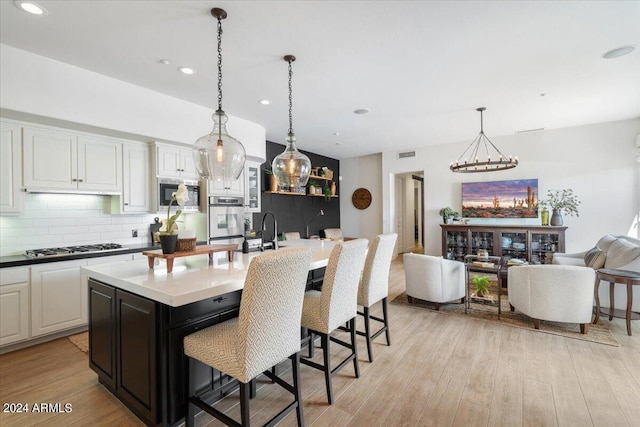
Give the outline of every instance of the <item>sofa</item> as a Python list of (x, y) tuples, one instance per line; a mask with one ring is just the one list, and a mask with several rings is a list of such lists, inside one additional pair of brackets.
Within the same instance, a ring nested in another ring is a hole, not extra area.
[[(594, 269), (604, 268), (626, 270), (640, 272), (640, 240), (629, 236), (613, 235), (605, 235), (599, 239), (593, 248), (582, 252), (569, 254), (557, 253), (553, 254), (553, 264), (587, 267)], [(619, 284), (614, 287), (615, 307), (620, 308), (626, 307), (627, 296), (625, 286)], [(601, 307), (610, 307), (609, 288), (608, 282), (601, 282), (599, 288), (599, 295)], [(632, 311), (640, 312), (640, 287), (633, 287), (633, 300)]]

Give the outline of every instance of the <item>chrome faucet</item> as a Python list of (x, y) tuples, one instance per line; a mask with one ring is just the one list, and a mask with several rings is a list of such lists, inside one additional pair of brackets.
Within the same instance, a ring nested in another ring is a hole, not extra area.
[[(273, 212), (269, 211), (268, 211), (263, 215), (261, 229), (264, 232), (266, 229), (265, 225), (265, 221), (266, 217), (270, 214), (273, 218), (274, 226), (274, 232), (273, 249), (276, 250), (278, 249), (278, 236), (277, 221)], [(261, 249), (264, 250), (264, 238), (263, 236)]]

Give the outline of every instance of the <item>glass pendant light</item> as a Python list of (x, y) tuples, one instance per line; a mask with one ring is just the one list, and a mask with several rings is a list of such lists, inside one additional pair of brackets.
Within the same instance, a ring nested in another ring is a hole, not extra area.
[(288, 62), (289, 114), (289, 127), (286, 142), (286, 148), (282, 153), (275, 157), (272, 163), (272, 171), (277, 180), (279, 190), (297, 193), (303, 192), (309, 178), (311, 167), (311, 162), (307, 156), (300, 152), (296, 147), (296, 139), (293, 131), (292, 120), (292, 63), (296, 58), (292, 55), (285, 55), (284, 60)]
[(237, 180), (243, 170), (246, 156), (245, 149), (239, 141), (228, 134), (226, 127), (228, 117), (222, 109), (222, 56), (221, 43), (222, 29), (221, 20), (227, 18), (227, 13), (221, 8), (212, 8), (211, 13), (218, 21), (217, 27), (218, 81), (218, 108), (212, 116), (214, 124), (213, 130), (208, 134), (198, 139), (192, 149), (195, 166), (201, 178), (223, 182), (225, 188), (230, 188), (230, 181)]

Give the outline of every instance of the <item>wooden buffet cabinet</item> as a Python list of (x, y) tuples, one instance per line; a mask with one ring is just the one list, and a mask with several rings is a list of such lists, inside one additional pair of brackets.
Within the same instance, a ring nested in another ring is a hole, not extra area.
[(487, 249), (489, 255), (523, 259), (532, 264), (551, 264), (554, 252), (565, 252), (565, 231), (567, 227), (547, 226), (506, 225), (484, 224), (480, 225), (460, 224), (441, 224), (442, 230), (442, 254), (445, 258), (463, 261), (465, 255), (476, 255), (479, 249)]

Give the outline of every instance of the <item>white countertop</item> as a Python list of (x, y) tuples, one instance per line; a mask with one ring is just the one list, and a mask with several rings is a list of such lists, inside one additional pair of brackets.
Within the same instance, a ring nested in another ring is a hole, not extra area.
[[(214, 262), (210, 266), (207, 254), (174, 259), (173, 273), (167, 273), (165, 260), (161, 260), (151, 270), (148, 266), (148, 260), (143, 260), (111, 263), (86, 267), (82, 267), (83, 274), (115, 287), (173, 307), (177, 307), (238, 290), (243, 288), (246, 272), (251, 259), (262, 254), (262, 251), (245, 254), (235, 252), (233, 262), (228, 262), (226, 252), (214, 257)], [(335, 243), (331, 241), (311, 240), (302, 239), (282, 242), (282, 251), (289, 247), (309, 247), (312, 251), (312, 261), (309, 266), (309, 270), (326, 267), (329, 255)]]

